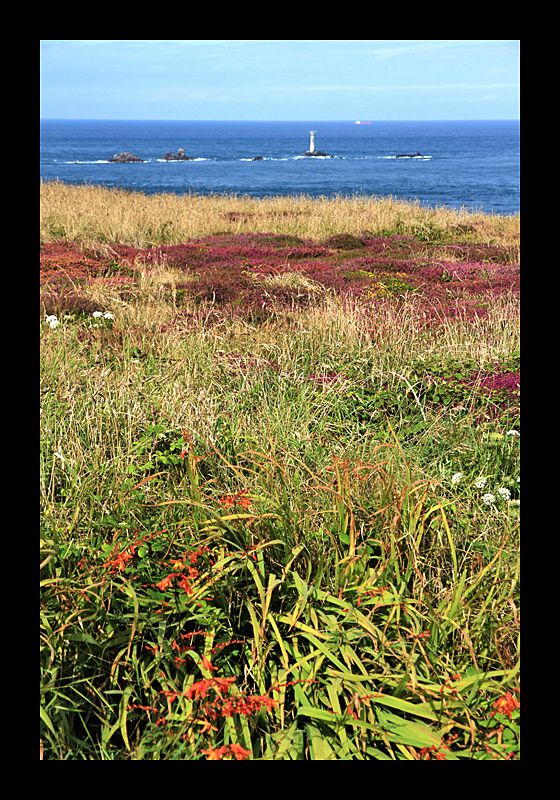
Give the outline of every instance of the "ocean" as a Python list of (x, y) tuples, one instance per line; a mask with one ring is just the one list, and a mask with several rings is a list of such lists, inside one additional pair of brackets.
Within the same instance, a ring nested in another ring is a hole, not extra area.
[[(305, 122), (42, 120), (40, 126), (40, 175), (43, 180), (57, 179), (70, 184), (89, 183), (140, 191), (146, 194), (162, 193), (233, 194), (256, 197), (301, 194), (314, 197), (340, 195), (392, 196), (404, 200), (417, 200), (424, 206), (475, 210), (502, 215), (520, 213), (520, 121), (389, 121)], [(143, 163), (112, 163), (107, 160), (124, 151), (143, 159)], [(174, 154), (181, 147), (193, 161), (166, 162), (161, 159), (167, 150)], [(315, 131), (315, 148), (334, 157), (303, 157), (309, 148), (311, 130)]]

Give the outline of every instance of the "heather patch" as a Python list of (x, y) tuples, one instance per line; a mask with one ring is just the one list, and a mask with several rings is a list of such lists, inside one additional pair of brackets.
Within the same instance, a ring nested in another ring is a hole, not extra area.
[(336, 250), (340, 250), (345, 251), (365, 248), (366, 244), (363, 238), (350, 234), (336, 234), (326, 239), (323, 244), (326, 246)]
[(78, 288), (100, 280), (119, 291), (122, 300), (129, 300), (134, 293), (131, 289), (150, 270), (169, 270), (174, 276), (175, 286), (168, 282), (167, 295), (174, 304), (212, 305), (230, 316), (235, 313), (260, 316), (304, 307), (307, 302), (315, 303), (320, 292), (368, 300), (417, 292), (432, 315), (453, 316), (459, 304), (470, 314), (481, 316), (488, 304), (488, 297), (519, 291), (519, 271), (517, 266), (492, 259), (496, 254), (488, 249), (485, 261), (446, 262), (434, 257), (438, 251), (410, 237), (330, 237), (321, 245), (267, 233), (213, 236), (180, 244), (141, 249), (122, 245), (113, 246), (110, 253), (86, 253), (70, 243), (43, 245), (41, 252), (41, 278), (45, 296), (44, 311), (63, 307), (62, 294), (68, 292), (67, 309), (79, 308)]

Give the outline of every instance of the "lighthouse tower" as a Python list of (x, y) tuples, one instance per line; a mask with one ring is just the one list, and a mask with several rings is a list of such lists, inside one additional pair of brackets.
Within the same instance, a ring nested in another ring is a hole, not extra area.
[(332, 158), (332, 156), (319, 150), (315, 150), (315, 135), (316, 131), (310, 131), (310, 149), (303, 156), (310, 157), (319, 157)]
[(310, 131), (310, 145), (309, 152), (312, 153), (315, 151), (315, 135), (316, 131)]

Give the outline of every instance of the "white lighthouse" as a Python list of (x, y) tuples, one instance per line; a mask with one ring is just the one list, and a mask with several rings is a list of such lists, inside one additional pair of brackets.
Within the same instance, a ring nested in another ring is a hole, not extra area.
[(309, 152), (312, 153), (315, 151), (315, 135), (316, 131), (310, 131), (310, 145)]
[(315, 150), (315, 135), (316, 131), (310, 131), (310, 149), (303, 156), (310, 157), (321, 157), (332, 158), (332, 156), (319, 150)]

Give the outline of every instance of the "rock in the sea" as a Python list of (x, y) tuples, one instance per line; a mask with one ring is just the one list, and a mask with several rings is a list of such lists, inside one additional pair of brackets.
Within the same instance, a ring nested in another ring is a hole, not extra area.
[(125, 163), (128, 162), (143, 162), (143, 160), (127, 152), (119, 154), (115, 154), (113, 158), (109, 158), (108, 161), (111, 162)]
[(194, 160), (194, 157), (187, 157), (184, 152), (183, 148), (179, 148), (177, 153), (173, 154), (168, 151), (163, 155), (163, 160), (168, 161), (177, 161)]
[(252, 157), (252, 161), (257, 161), (264, 160), (264, 157), (260, 156), (258, 156), (253, 158)]
[(418, 152), (417, 152), (413, 154), (398, 154), (397, 153), (396, 158), (409, 158), (422, 157), (422, 155)]
[(306, 157), (326, 157), (333, 158), (333, 156), (321, 151), (315, 150), (311, 151), (307, 151), (304, 155)]

